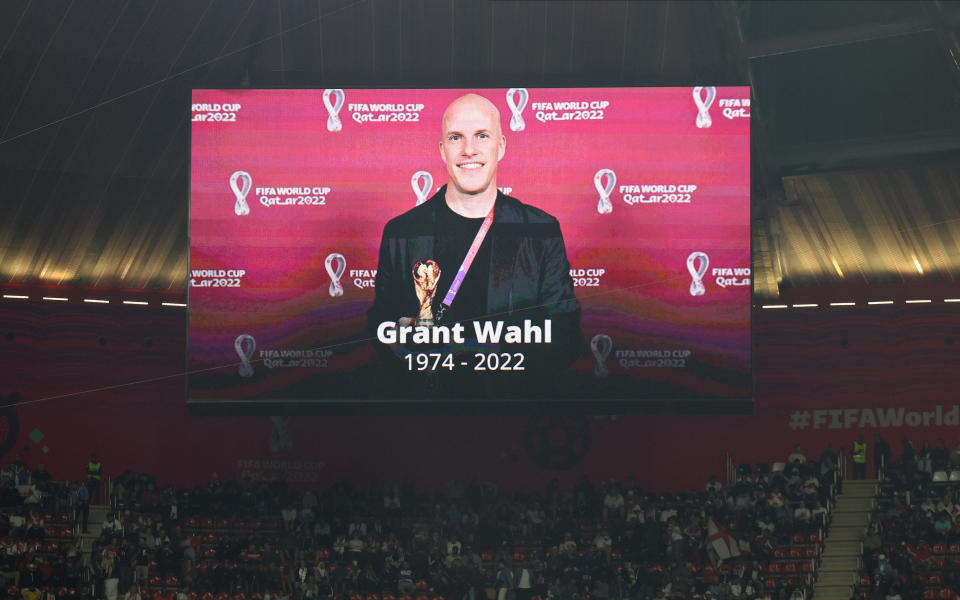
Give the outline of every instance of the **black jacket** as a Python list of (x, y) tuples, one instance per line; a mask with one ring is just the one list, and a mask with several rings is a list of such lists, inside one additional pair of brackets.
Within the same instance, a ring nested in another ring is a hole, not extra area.
[[(569, 262), (558, 220), (547, 213), (498, 192), (493, 223), (488, 234), (491, 244), (490, 265), (474, 264), (471, 269), (488, 269), (488, 283), (486, 317), (493, 321), (504, 321), (505, 325), (522, 325), (525, 318), (542, 327), (545, 318), (552, 320), (553, 343), (523, 346), (502, 344), (502, 352), (525, 352), (527, 369), (534, 372), (558, 371), (567, 368), (584, 348), (580, 322), (580, 305), (574, 294)], [(381, 322), (416, 316), (419, 308), (411, 270), (416, 262), (433, 258), (438, 222), (438, 210), (445, 201), (446, 185), (429, 200), (391, 220), (385, 226), (380, 247), (374, 305), (368, 312), (368, 328), (380, 355), (386, 361), (399, 361), (394, 352), (377, 342), (376, 331)], [(435, 298), (434, 315), (448, 287), (441, 283)]]

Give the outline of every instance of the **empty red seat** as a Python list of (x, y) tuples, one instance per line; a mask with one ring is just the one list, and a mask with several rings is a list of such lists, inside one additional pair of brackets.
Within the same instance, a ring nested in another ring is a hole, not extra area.
[(722, 563), (718, 568), (718, 570), (721, 574), (728, 575), (732, 573), (732, 566), (728, 563)]
[(946, 554), (947, 549), (945, 543), (935, 543), (932, 547), (933, 554), (938, 555), (942, 555)]
[(955, 594), (951, 588), (941, 588), (939, 591), (939, 598), (942, 600), (952, 600), (955, 598)]
[(526, 553), (521, 551), (515, 551), (513, 554), (513, 560), (516, 562), (524, 562), (526, 559)]
[(928, 585), (939, 586), (941, 583), (941, 576), (935, 573), (927, 576), (926, 582)]
[(801, 559), (803, 556), (803, 549), (796, 547), (792, 547), (789, 551), (789, 558), (794, 559)]
[(804, 556), (807, 558), (817, 558), (819, 551), (819, 546), (807, 546), (804, 550)]
[(797, 573), (800, 571), (799, 564), (796, 562), (787, 562), (783, 570), (787, 573)]
[(429, 600), (429, 596), (423, 593), (419, 593), (415, 596), (415, 600)]
[(198, 520), (194, 517), (188, 517), (185, 522), (185, 526), (188, 528), (196, 528), (200, 525), (199, 524)]
[(167, 587), (175, 587), (179, 584), (177, 575), (168, 575), (164, 580), (164, 585)]
[(492, 562), (494, 559), (494, 553), (489, 551), (488, 551), (481, 553), (481, 557), (483, 561), (488, 562)]
[(162, 585), (162, 578), (158, 575), (153, 575), (148, 578), (148, 585), (152, 587), (158, 587)]
[(863, 574), (859, 576), (859, 584), (860, 586), (869, 587), (871, 584), (871, 580), (869, 576), (870, 575), (868, 575)]
[(797, 533), (792, 536), (792, 542), (795, 544), (802, 544), (806, 543), (807, 539), (807, 535), (802, 533)]
[(226, 529), (230, 528), (231, 524), (230, 519), (226, 518), (218, 518), (216, 521), (216, 529)]
[(801, 571), (804, 573), (812, 573), (814, 570), (814, 565), (813, 561), (807, 560), (809, 561), (803, 561), (799, 564), (801, 564)]
[(942, 570), (944, 567), (946, 562), (945, 558), (941, 557), (937, 557), (932, 560), (933, 567), (937, 570)]
[(420, 591), (424, 591), (428, 589), (428, 585), (426, 580), (421, 578), (421, 579), (416, 580), (415, 585), (416, 590)]
[(811, 532), (808, 537), (808, 541), (811, 543), (816, 543), (820, 541), (820, 536), (819, 532)]
[(366, 596), (365, 600), (379, 600), (379, 596), (374, 593), (370, 593)]
[(765, 583), (765, 587), (772, 590), (777, 588), (778, 586), (778, 582), (777, 578), (771, 577), (767, 579)]
[(200, 528), (207, 529), (214, 529), (214, 522), (213, 518), (206, 517), (201, 519), (199, 524)]
[(936, 600), (938, 594), (938, 590), (932, 588), (928, 588), (923, 591), (923, 596), (924, 600)]
[(247, 597), (245, 593), (241, 591), (242, 592), (236, 592), (233, 596), (233, 600), (247, 600)]
[(786, 559), (788, 556), (788, 550), (784, 548), (778, 548), (774, 550), (774, 557), (778, 559)]
[(769, 574), (778, 574), (783, 571), (783, 567), (782, 563), (776, 562), (772, 562), (768, 564), (767, 570)]

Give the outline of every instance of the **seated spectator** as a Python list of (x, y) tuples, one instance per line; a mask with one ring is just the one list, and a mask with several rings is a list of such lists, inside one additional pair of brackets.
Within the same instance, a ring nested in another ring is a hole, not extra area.
[(723, 487), (719, 480), (715, 474), (711, 475), (710, 479), (706, 485), (705, 488), (707, 492), (720, 492)]
[(940, 511), (937, 515), (933, 522), (933, 527), (935, 531), (943, 537), (947, 537), (953, 528), (953, 519), (951, 519), (949, 514), (945, 511)]
[[(953, 451), (949, 455), (949, 466), (955, 468), (960, 466), (960, 442), (958, 442)], [(946, 466), (942, 469), (942, 470), (946, 470)], [(935, 462), (935, 468), (937, 463)]]
[(795, 445), (793, 453), (788, 456), (787, 461), (788, 463), (799, 464), (804, 464), (807, 462), (807, 458), (803, 453), (799, 444)]
[(607, 520), (614, 517), (621, 519), (625, 519), (625, 501), (618, 484), (610, 488), (604, 498), (603, 505), (603, 519)]

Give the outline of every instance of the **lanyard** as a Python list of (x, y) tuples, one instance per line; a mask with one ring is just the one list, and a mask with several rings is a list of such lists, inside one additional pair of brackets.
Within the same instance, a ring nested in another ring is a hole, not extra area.
[(437, 319), (438, 323), (445, 312), (452, 304), (469, 269), (493, 222), (495, 205), (485, 218), (472, 243), (447, 293), (442, 302)]

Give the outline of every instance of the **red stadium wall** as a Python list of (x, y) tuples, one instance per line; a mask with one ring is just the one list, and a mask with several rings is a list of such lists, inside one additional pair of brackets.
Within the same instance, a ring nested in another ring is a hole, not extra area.
[(0, 308), (0, 395), (19, 393), (16, 404), (0, 413), (0, 450), (8, 461), (18, 451), (31, 466), (42, 461), (57, 478), (80, 477), (89, 452), (97, 451), (110, 475), (127, 468), (154, 473), (160, 481), (192, 484), (206, 481), (214, 470), (223, 478), (242, 473), (283, 474), (293, 480), (326, 485), (344, 477), (365, 485), (371, 478), (394, 483), (409, 473), (420, 486), (436, 487), (449, 480), (492, 479), (517, 489), (539, 488), (555, 476), (567, 484), (587, 473), (591, 478), (632, 476), (649, 489), (700, 487), (712, 472), (721, 475), (726, 451), (738, 462), (759, 462), (785, 457), (798, 442), (812, 457), (828, 444), (848, 445), (858, 432), (882, 434), (897, 451), (901, 437), (918, 443), (942, 439), (951, 447), (960, 441), (960, 400), (954, 386), (960, 369), (960, 309), (954, 305), (794, 311), (759, 311), (754, 318), (756, 405), (753, 416), (641, 416), (593, 417), (569, 427), (570, 439), (560, 427), (529, 431), (526, 417), (293, 417), (289, 424), (292, 448), (271, 448), (272, 421), (266, 417), (196, 417), (189, 414), (184, 403), (185, 327), (183, 309), (156, 311), (136, 307), (59, 305), (5, 301)]

